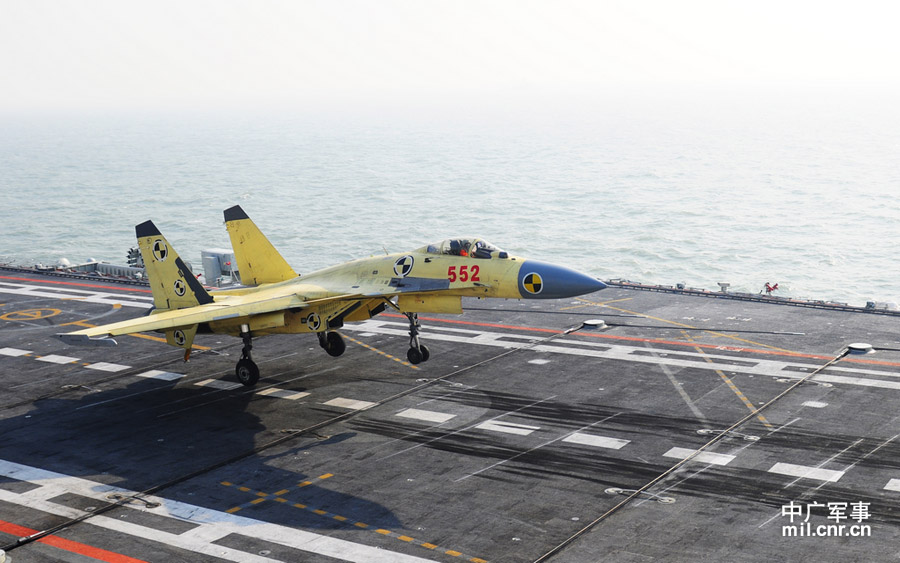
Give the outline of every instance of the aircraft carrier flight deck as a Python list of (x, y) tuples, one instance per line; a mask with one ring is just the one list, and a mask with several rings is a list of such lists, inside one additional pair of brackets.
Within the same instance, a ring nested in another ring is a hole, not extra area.
[(139, 316), (153, 303), (147, 287), (0, 271), (0, 546), (9, 562), (451, 562), (888, 561), (900, 560), (900, 316), (616, 287), (578, 298), (537, 302), (464, 299), (465, 315), (419, 315), (431, 359), (420, 366), (407, 363), (408, 325), (402, 316), (386, 314), (341, 328), (348, 348), (338, 359), (325, 354), (312, 335), (270, 336), (253, 341), (261, 378), (254, 387), (244, 387), (233, 376), (241, 339), (214, 335), (198, 335), (190, 362), (154, 333), (119, 337), (119, 347), (69, 347), (54, 334)]

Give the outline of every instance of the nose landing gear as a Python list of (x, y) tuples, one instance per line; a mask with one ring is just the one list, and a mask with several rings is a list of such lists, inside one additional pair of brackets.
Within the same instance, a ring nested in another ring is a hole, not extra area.
[(410, 347), (407, 353), (407, 358), (410, 363), (415, 365), (427, 361), (430, 357), (430, 352), (428, 348), (419, 341), (419, 329), (420, 325), (416, 313), (403, 313), (408, 318), (410, 325), (409, 333), (410, 335)]

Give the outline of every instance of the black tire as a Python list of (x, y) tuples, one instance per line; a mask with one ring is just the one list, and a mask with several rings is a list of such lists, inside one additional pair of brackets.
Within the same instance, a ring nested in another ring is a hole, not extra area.
[(409, 362), (414, 365), (418, 364), (424, 361), (424, 356), (421, 351), (415, 348), (411, 347), (407, 353), (407, 357)]
[(334, 357), (337, 357), (343, 354), (346, 348), (346, 345), (341, 335), (335, 332), (328, 332), (326, 336), (326, 344), (325, 349), (328, 354)]
[(430, 350), (423, 344), (421, 345), (420, 346), (420, 350), (423, 357), (422, 358), (422, 362), (426, 362), (429, 360), (430, 356)]
[(235, 370), (236, 376), (239, 382), (248, 387), (254, 386), (258, 382), (260, 373), (258, 367), (251, 359), (242, 359), (237, 362)]

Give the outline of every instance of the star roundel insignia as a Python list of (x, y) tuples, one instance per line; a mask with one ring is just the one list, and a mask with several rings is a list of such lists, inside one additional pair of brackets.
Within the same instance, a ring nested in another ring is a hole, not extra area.
[(180, 330), (176, 330), (174, 333), (174, 340), (177, 345), (182, 346), (186, 343), (186, 338), (184, 332)]
[(536, 273), (529, 273), (524, 277), (523, 281), (523, 285), (526, 291), (532, 294), (538, 294), (541, 292), (543, 283), (540, 275)]
[(306, 323), (308, 327), (311, 331), (318, 331), (321, 325), (321, 319), (317, 313), (312, 313), (306, 318)]
[(414, 257), (411, 255), (407, 255), (400, 258), (395, 262), (394, 267), (394, 271), (397, 276), (401, 277), (405, 277), (410, 274), (414, 264)]
[(168, 255), (168, 250), (166, 245), (161, 239), (157, 239), (153, 244), (152, 250), (153, 254), (157, 261), (161, 262), (165, 261)]
[(186, 291), (186, 286), (184, 282), (180, 278), (174, 282), (174, 290), (177, 296), (183, 296)]

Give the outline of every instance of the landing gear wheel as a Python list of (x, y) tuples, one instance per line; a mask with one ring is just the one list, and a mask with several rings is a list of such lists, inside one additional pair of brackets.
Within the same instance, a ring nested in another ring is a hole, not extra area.
[(260, 373), (258, 367), (251, 359), (243, 358), (236, 363), (235, 373), (238, 380), (244, 385), (249, 387), (254, 385), (258, 382)]
[(244, 345), (241, 352), (241, 357), (236, 364), (235, 375), (239, 382), (248, 387), (254, 386), (258, 382), (260, 373), (258, 366), (251, 360), (252, 338), (247, 325), (242, 325), (242, 330), (240, 335), (243, 341)]
[(409, 348), (407, 355), (408, 360), (411, 364), (415, 365), (420, 363), (424, 361), (424, 355), (419, 349), (413, 348)]
[(416, 313), (404, 313), (409, 321), (410, 347), (407, 354), (408, 361), (412, 364), (418, 364), (427, 361), (430, 357), (430, 352), (426, 346), (420, 342), (419, 335), (419, 325)]
[(346, 348), (346, 345), (341, 335), (336, 332), (327, 332), (325, 339), (325, 343), (324, 347), (327, 353), (333, 357), (337, 357), (343, 354)]

